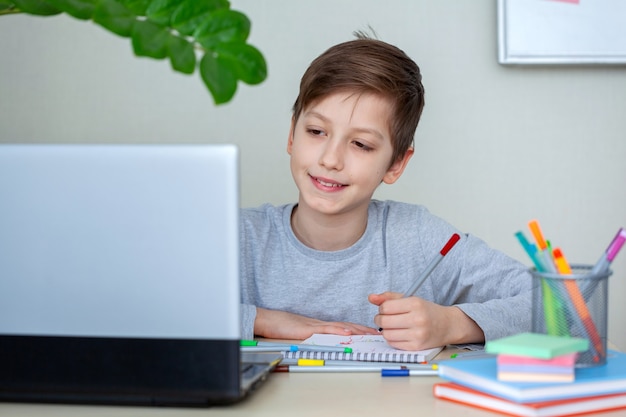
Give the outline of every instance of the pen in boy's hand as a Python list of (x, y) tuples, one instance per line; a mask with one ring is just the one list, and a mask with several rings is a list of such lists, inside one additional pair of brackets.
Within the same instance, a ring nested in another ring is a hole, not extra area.
[(435, 268), (444, 257), (460, 239), (459, 234), (455, 233), (451, 237), (438, 254), (433, 258), (428, 266), (422, 273), (409, 289), (404, 293), (404, 297), (408, 297), (413, 295), (419, 288), (428, 277)]
[[(419, 288), (445, 256), (460, 239), (460, 234), (454, 233), (440, 251), (435, 256), (427, 267), (408, 290), (403, 294), (403, 297), (409, 297), (413, 295)], [(383, 331), (383, 328), (378, 328), (379, 332)]]

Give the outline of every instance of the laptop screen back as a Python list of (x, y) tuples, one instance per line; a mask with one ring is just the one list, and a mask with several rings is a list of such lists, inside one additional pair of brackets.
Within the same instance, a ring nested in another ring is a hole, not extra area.
[[(232, 352), (240, 337), (238, 222), (238, 152), (233, 145), (0, 145), (0, 344), (20, 352), (33, 344), (51, 349), (44, 360), (32, 352), (22, 358), (23, 364), (69, 360), (70, 351), (97, 353), (113, 347), (100, 344), (120, 343), (119, 354), (153, 357), (155, 361), (163, 360), (162, 349), (167, 344), (167, 355), (177, 356), (177, 340), (190, 345), (200, 341), (198, 354), (208, 346), (229, 345), (226, 357), (238, 362), (238, 352)], [(92, 373), (107, 372), (100, 363), (88, 371), (76, 370), (77, 375), (60, 384), (69, 392), (83, 380), (98, 380)], [(145, 380), (165, 378), (169, 369), (187, 365), (163, 364), (162, 376), (145, 376)], [(14, 365), (12, 369), (24, 385), (30, 383), (24, 370)], [(176, 390), (167, 383), (150, 382), (155, 386), (148, 389)], [(143, 390), (136, 381), (128, 384), (127, 391)], [(114, 375), (107, 375), (100, 384), (117, 383)], [(54, 375), (32, 373), (32, 377), (44, 381)], [(0, 390), (11, 390), (11, 381), (0, 381)], [(215, 359), (225, 361), (221, 352), (213, 352)], [(136, 374), (144, 371), (130, 366), (128, 371)], [(9, 355), (23, 355), (14, 351), (3, 352)], [(201, 391), (203, 382), (193, 387)]]

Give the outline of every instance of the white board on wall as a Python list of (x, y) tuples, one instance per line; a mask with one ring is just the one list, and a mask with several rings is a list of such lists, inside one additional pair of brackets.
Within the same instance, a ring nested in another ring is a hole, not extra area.
[(498, 59), (501, 64), (626, 64), (626, 0), (498, 0)]

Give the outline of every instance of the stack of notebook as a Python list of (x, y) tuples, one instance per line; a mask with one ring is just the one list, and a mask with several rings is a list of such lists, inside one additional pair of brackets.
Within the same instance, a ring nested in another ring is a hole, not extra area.
[[(504, 355), (514, 356), (516, 361), (529, 357), (510, 350), (511, 344), (505, 348), (498, 342), (486, 347), (487, 352), (497, 353), (499, 357), (456, 360), (452, 359), (440, 362), (439, 367), (440, 376), (448, 381), (435, 384), (433, 390), (435, 397), (471, 406), (516, 416), (564, 416), (586, 414), (626, 408), (626, 354), (609, 350), (606, 364), (594, 367), (574, 368), (574, 379), (559, 377), (563, 380), (555, 380), (555, 364), (544, 364), (532, 371), (528, 365), (522, 372), (517, 372), (519, 363), (514, 364), (505, 356), (504, 366), (498, 363), (502, 348), (507, 351)], [(539, 341), (534, 335), (525, 334), (513, 340), (515, 346), (523, 338), (534, 342), (531, 350), (536, 360), (539, 350), (546, 356), (546, 348), (551, 358), (560, 357), (562, 361), (572, 361), (565, 356), (571, 353), (571, 346), (563, 351), (555, 348), (547, 349), (550, 341)], [(512, 340), (501, 339), (506, 345)], [(522, 381), (523, 377), (528, 377), (526, 381)]]
[(575, 378), (575, 364), (578, 353), (588, 350), (589, 343), (587, 339), (572, 337), (556, 336), (534, 333), (524, 333), (488, 342), (485, 347), (486, 352), (497, 355), (497, 376), (500, 381), (553, 382), (572, 382)]
[(517, 381), (540, 382), (572, 382), (575, 378), (575, 364), (578, 353), (574, 352), (546, 359), (530, 356), (503, 354), (497, 354), (497, 376), (500, 381)]

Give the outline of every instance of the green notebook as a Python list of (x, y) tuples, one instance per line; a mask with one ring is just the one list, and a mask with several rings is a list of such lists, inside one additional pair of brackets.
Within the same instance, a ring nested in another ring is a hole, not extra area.
[(575, 337), (559, 336), (535, 333), (522, 333), (515, 335), (487, 342), (485, 346), (486, 353), (501, 354), (506, 354), (532, 357), (544, 359), (549, 359), (570, 353), (586, 351), (589, 347), (589, 343), (587, 339)]

